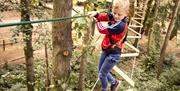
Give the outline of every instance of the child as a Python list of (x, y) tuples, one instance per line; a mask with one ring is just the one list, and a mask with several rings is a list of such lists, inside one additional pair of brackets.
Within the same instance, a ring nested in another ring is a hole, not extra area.
[[(120, 81), (119, 81), (112, 76), (110, 72), (111, 72), (112, 68), (120, 61), (120, 57), (121, 53), (122, 45), (125, 39), (128, 25), (127, 22), (127, 17), (129, 9), (129, 1), (127, 0), (115, 0), (113, 1), (112, 12), (108, 13), (101, 13), (97, 11), (95, 11), (88, 14), (96, 18), (96, 25), (100, 33), (105, 34), (105, 36), (103, 40), (101, 45), (102, 47), (102, 53), (99, 62), (99, 66), (98, 68), (99, 72), (99, 76), (102, 87), (101, 91), (108, 91), (108, 81), (112, 82), (111, 83), (111, 91), (115, 91), (117, 90), (119, 85), (120, 85)], [(101, 21), (108, 21), (109, 26), (107, 27), (102, 26)]]

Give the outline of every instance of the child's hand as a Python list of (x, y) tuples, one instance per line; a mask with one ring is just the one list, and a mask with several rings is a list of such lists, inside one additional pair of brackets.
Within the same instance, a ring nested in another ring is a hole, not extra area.
[(98, 11), (90, 11), (92, 12), (88, 12), (88, 14), (90, 17), (94, 17), (100, 12)]

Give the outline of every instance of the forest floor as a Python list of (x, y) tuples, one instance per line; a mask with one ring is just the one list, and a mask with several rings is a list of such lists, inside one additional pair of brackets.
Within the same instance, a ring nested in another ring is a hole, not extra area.
[[(6, 50), (4, 51), (3, 52), (2, 41), (3, 40), (7, 41), (5, 42), (10, 42), (9, 39), (10, 39), (12, 35), (12, 31), (9, 31), (14, 28), (16, 27), (6, 27), (4, 28), (0, 28), (0, 67), (2, 67), (5, 63), (12, 64), (20, 64), (25, 62), (24, 60), (23, 45), (20, 43), (12, 45), (8, 45), (6, 46)], [(8, 11), (4, 12), (1, 12), (1, 17), (2, 15), (0, 23), (3, 23), (14, 22), (18, 20), (20, 20), (20, 13), (16, 11)], [(167, 55), (172, 54), (173, 54), (178, 58), (180, 59), (180, 47), (177, 47), (176, 45), (177, 43), (176, 38), (176, 37), (172, 39), (174, 40), (169, 41), (169, 44), (167, 48)], [(147, 39), (146, 35), (145, 37), (144, 35), (140, 41), (140, 48), (144, 50), (146, 49)], [(35, 55), (35, 56), (44, 58), (44, 49), (37, 51), (34, 53), (38, 55)], [(100, 40), (97, 41), (99, 47), (98, 50), (99, 51), (100, 51), (99, 49), (101, 49), (100, 46), (101, 41), (103, 36), (101, 36)], [(96, 38), (100, 35), (97, 30), (95, 33), (95, 38)]]

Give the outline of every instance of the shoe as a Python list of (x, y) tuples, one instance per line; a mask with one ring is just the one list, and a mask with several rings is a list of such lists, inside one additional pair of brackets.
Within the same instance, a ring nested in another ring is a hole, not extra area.
[(117, 91), (120, 85), (121, 81), (117, 80), (116, 79), (116, 83), (113, 85), (111, 85), (111, 91)]

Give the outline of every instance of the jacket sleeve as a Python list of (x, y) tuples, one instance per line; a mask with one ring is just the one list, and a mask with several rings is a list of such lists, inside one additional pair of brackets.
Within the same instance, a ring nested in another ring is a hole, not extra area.
[(94, 17), (97, 18), (98, 21), (110, 21), (114, 19), (113, 16), (113, 14), (111, 13), (99, 13)]
[(119, 34), (123, 32), (126, 25), (126, 23), (122, 22), (118, 22), (112, 25), (107, 27), (107, 29), (110, 35), (111, 34)]
[(122, 22), (118, 22), (110, 26), (106, 27), (102, 26), (101, 22), (97, 22), (96, 25), (99, 32), (103, 34), (119, 34), (123, 32), (125, 27), (126, 23)]
[(109, 32), (106, 27), (102, 26), (101, 22), (97, 22), (96, 25), (99, 32), (103, 34), (109, 34)]

